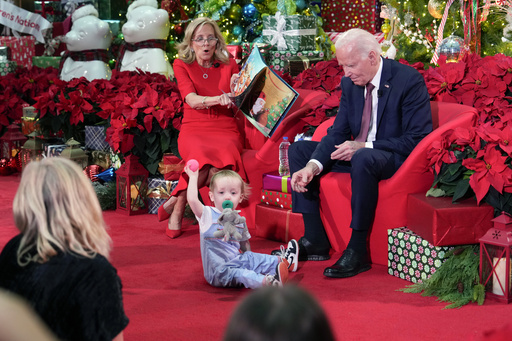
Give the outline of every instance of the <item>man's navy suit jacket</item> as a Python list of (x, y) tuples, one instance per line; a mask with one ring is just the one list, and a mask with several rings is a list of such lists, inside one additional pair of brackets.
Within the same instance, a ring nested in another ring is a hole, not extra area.
[[(432, 120), (429, 94), (423, 77), (416, 69), (393, 60), (381, 59), (383, 66), (378, 96), (377, 131), (376, 139), (373, 143), (373, 148), (393, 152), (397, 170), (420, 140), (432, 131)], [(324, 168), (334, 162), (330, 157), (331, 153), (335, 150), (335, 146), (352, 139), (359, 134), (364, 104), (364, 86), (357, 86), (347, 77), (343, 77), (341, 83), (342, 92), (339, 109), (334, 122), (315, 150), (311, 158), (320, 161)]]

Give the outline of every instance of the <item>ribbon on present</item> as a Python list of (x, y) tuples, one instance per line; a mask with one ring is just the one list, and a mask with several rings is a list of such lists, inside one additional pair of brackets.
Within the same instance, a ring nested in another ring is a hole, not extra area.
[(155, 188), (153, 188), (148, 190), (147, 196), (148, 198), (163, 199), (168, 199), (170, 198), (170, 194), (171, 192), (169, 186), (163, 187), (165, 186), (159, 186)]
[(277, 43), (277, 50), (287, 50), (287, 45), (285, 36), (293, 36), (312, 35), (316, 35), (316, 29), (305, 29), (285, 30), (286, 26), (286, 21), (284, 16), (280, 12), (276, 12), (275, 16), (277, 23), (276, 30), (272, 29), (262, 29), (263, 36), (272, 36), (270, 44), (275, 46)]
[(286, 175), (288, 176), (282, 176), (281, 181), (281, 192), (288, 193), (288, 180), (290, 177), (290, 175)]

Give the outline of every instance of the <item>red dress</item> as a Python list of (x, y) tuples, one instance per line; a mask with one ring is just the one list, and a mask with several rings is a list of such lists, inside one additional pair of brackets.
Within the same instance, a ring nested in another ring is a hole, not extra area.
[[(183, 160), (196, 159), (201, 167), (207, 164), (220, 169), (228, 168), (238, 172), (242, 177), (246, 178), (241, 159), (242, 140), (233, 110), (221, 105), (212, 106), (208, 109), (193, 109), (185, 101), (181, 128), (178, 138), (178, 150)], [(177, 58), (174, 63), (173, 68), (180, 93), (183, 99), (190, 93), (195, 93), (200, 96), (216, 96), (230, 92), (230, 82), (232, 74), (240, 72), (234, 59), (230, 59), (230, 64), (219, 63), (219, 67), (201, 68), (196, 60), (190, 65)], [(188, 176), (183, 172), (172, 195), (187, 188)], [(203, 75), (207, 71), (208, 78), (204, 80)]]

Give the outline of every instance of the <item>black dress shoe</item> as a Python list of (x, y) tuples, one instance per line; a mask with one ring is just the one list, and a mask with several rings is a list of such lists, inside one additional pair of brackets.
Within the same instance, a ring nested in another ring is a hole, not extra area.
[[(298, 240), (299, 250), (299, 261), (308, 261), (306, 260), (315, 261), (324, 261), (330, 259), (329, 251), (331, 247), (325, 248), (318, 248), (316, 247), (304, 237), (303, 237)], [(270, 255), (281, 255), (281, 250), (273, 250)]]
[(324, 275), (328, 277), (335, 278), (345, 278), (354, 276), (360, 273), (371, 269), (371, 265), (368, 261), (367, 256), (363, 256), (356, 252), (352, 249), (346, 249), (343, 254), (339, 259), (333, 266), (329, 267), (324, 270)]

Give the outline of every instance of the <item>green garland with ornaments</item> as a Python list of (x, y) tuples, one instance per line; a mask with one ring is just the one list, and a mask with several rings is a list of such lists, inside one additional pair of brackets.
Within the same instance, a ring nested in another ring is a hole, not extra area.
[(430, 63), (435, 50), (439, 27), (444, 23), (443, 37), (449, 46), (456, 46), (461, 39), (465, 42), (458, 49), (476, 51), (483, 56), (493, 55), (500, 53), (507, 55), (512, 55), (512, 1), (488, 1), (489, 7), (484, 6), (486, 2), (481, 0), (461, 1), (425, 0), (407, 0), (403, 1), (391, 0), (385, 0), (386, 9), (392, 26), (393, 42), (397, 50), (396, 60), (402, 58), (410, 62), (422, 62), (426, 64)]

